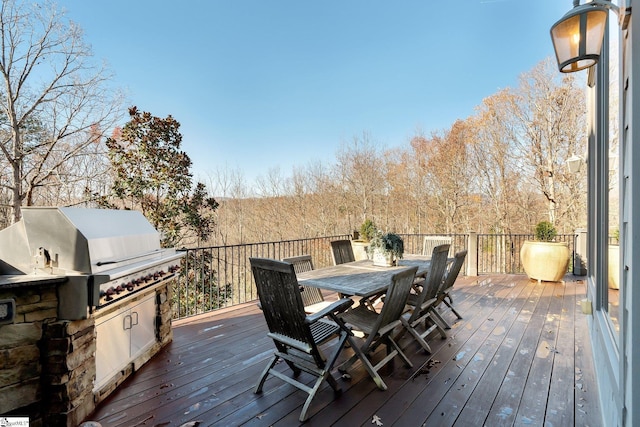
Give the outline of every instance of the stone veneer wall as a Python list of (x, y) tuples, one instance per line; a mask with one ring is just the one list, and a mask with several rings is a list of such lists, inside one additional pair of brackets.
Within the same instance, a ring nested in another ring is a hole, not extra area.
[(79, 425), (95, 408), (92, 390), (95, 376), (95, 358), (96, 342), (95, 319), (91, 317), (85, 320), (67, 321), (63, 320), (45, 324), (42, 343), (43, 351), (43, 373), (42, 380), (44, 393), (42, 403), (45, 413), (45, 425), (74, 427)]
[(56, 289), (57, 284), (47, 280), (40, 284), (31, 283), (23, 286), (0, 287), (0, 299), (14, 298), (16, 305), (16, 316), (13, 324), (0, 325), (0, 415), (29, 416), (31, 427), (46, 426), (61, 426), (74, 427), (78, 425), (92, 413), (97, 403), (113, 391), (125, 378), (136, 370), (172, 339), (171, 318), (171, 295), (173, 280), (168, 280), (156, 289), (156, 343), (150, 350), (133, 362), (131, 368), (124, 370), (121, 379), (110, 389), (94, 395), (96, 335), (94, 316), (81, 320), (58, 320), (57, 315), (58, 300)]
[(41, 401), (43, 393), (41, 376), (43, 372), (41, 347), (43, 332), (47, 323), (54, 321), (57, 317), (57, 310), (58, 302), (55, 282), (31, 283), (20, 286), (6, 286), (0, 287), (0, 299), (15, 299), (15, 323), (0, 325), (0, 415), (13, 415), (30, 416), (31, 426), (42, 425), (42, 410)]

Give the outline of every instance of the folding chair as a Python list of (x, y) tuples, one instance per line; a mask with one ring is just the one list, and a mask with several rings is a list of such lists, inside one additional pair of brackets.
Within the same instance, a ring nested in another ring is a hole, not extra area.
[(330, 242), (331, 246), (334, 265), (355, 261), (355, 257), (352, 246), (350, 240), (337, 240)]
[[(262, 310), (269, 330), (268, 336), (273, 339), (276, 349), (273, 356), (261, 375), (253, 393), (260, 393), (268, 376), (272, 375), (310, 394), (304, 404), (299, 418), (301, 422), (307, 420), (307, 412), (312, 400), (325, 379), (336, 392), (342, 391), (331, 373), (334, 363), (352, 333), (335, 314), (348, 309), (353, 303), (350, 299), (340, 299), (323, 310), (311, 315), (306, 315), (293, 264), (262, 258), (250, 258), (250, 263), (257, 288)], [(311, 387), (295, 379), (276, 369), (276, 363), (281, 359), (286, 362), (296, 378), (302, 370), (318, 378)], [(339, 341), (327, 358), (319, 346), (335, 338)]]
[[(426, 341), (426, 337), (434, 330), (437, 329), (443, 338), (447, 337), (446, 332), (439, 322), (441, 319), (439, 315), (435, 310), (435, 304), (437, 301), (437, 293), (441, 286), (447, 265), (447, 259), (450, 244), (443, 244), (437, 246), (433, 249), (430, 267), (425, 280), (421, 285), (420, 292), (409, 295), (407, 302), (409, 309), (401, 317), (401, 321), (404, 327), (419, 343), (427, 352), (431, 353), (431, 349)], [(424, 331), (417, 331), (420, 323), (424, 323)], [(428, 327), (427, 320), (431, 320), (433, 324)]]
[[(364, 336), (364, 342), (359, 348), (364, 356), (361, 360), (378, 387), (383, 390), (388, 389), (379, 374), (379, 370), (398, 355), (408, 367), (413, 367), (412, 363), (402, 351), (392, 335), (395, 328), (401, 325), (400, 317), (403, 313), (418, 267), (412, 267), (397, 273), (393, 276), (382, 307), (379, 313), (371, 310), (363, 305), (359, 305), (338, 315), (346, 324), (356, 331), (360, 331)], [(369, 356), (382, 344), (387, 346), (387, 355), (375, 365)], [(341, 372), (345, 372), (356, 360), (356, 354), (338, 367)]]
[(429, 256), (432, 254), (434, 248), (439, 245), (446, 244), (452, 245), (452, 236), (425, 236), (423, 242), (422, 255)]
[[(300, 287), (303, 303), (305, 308), (305, 312), (309, 314), (317, 312), (332, 304), (330, 301), (325, 301), (320, 289), (310, 286)], [(313, 270), (313, 264), (311, 255), (299, 255), (301, 256), (290, 257), (281, 259), (284, 262), (292, 263), (296, 274)]]
[[(437, 300), (434, 305), (434, 307), (438, 307), (442, 302), (456, 315), (458, 319), (462, 319), (462, 317), (452, 305), (453, 303), (450, 292), (458, 276), (467, 254), (467, 249), (456, 253), (453, 262), (446, 273), (440, 289), (437, 295)], [(451, 326), (441, 317), (440, 318), (448, 330)]]

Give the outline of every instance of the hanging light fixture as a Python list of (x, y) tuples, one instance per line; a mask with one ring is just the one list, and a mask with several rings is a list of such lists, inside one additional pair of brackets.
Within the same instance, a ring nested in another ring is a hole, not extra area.
[(617, 13), (620, 9), (610, 1), (604, 0), (594, 0), (579, 6), (579, 0), (574, 0), (574, 8), (553, 25), (550, 31), (560, 72), (568, 73), (579, 71), (592, 66), (598, 62), (600, 56), (609, 9)]
[(582, 164), (586, 163), (586, 161), (583, 157), (574, 154), (566, 160), (567, 165), (569, 172), (573, 174), (577, 173), (581, 170), (582, 166)]

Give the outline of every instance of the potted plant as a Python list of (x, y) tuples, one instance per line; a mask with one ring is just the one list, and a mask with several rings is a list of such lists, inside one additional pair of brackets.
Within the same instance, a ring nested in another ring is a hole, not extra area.
[(568, 244), (564, 242), (554, 242), (557, 232), (554, 225), (548, 221), (542, 221), (537, 224), (535, 231), (536, 241), (525, 241), (520, 251), (520, 259), (524, 269), (529, 278), (540, 281), (561, 281), (567, 271), (569, 260), (569, 251)]
[(387, 233), (378, 232), (370, 239), (369, 244), (368, 251), (373, 261), (374, 265), (387, 266), (393, 266), (397, 260), (402, 258), (404, 251), (404, 243), (402, 238), (398, 234), (389, 232)]
[(361, 224), (359, 232), (360, 238), (366, 242), (370, 241), (378, 232), (378, 230), (374, 222), (369, 219), (367, 219)]
[(358, 231), (358, 238), (353, 240), (352, 241), (352, 247), (354, 252), (354, 256), (356, 260), (368, 259), (368, 251), (369, 241), (377, 234), (378, 230), (374, 222), (370, 219), (366, 219), (361, 225)]

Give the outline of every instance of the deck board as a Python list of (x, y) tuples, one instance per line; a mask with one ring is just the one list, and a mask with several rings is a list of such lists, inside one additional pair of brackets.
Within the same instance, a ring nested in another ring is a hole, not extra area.
[[(325, 382), (313, 401), (307, 426), (371, 426), (375, 416), (386, 426), (421, 425), (547, 425), (562, 426), (581, 425), (600, 426), (600, 415), (586, 317), (578, 307), (585, 292), (584, 283), (569, 275), (565, 283), (538, 283), (518, 274), (459, 278), (453, 290), (454, 307), (464, 316), (460, 321), (443, 305), (442, 315), (452, 326), (446, 340), (433, 333), (429, 342), (433, 352), (428, 355), (407, 333), (400, 341), (415, 367), (406, 369), (400, 360), (382, 372), (388, 391), (380, 391), (358, 362), (352, 367), (350, 380), (338, 379), (343, 391), (337, 396)], [(276, 378), (268, 378), (260, 395), (253, 394), (254, 385), (273, 351), (273, 342), (266, 337), (266, 326), (261, 311), (253, 304), (245, 304), (174, 323), (174, 340), (100, 405), (89, 418), (105, 427), (134, 426), (177, 426), (197, 421), (200, 426), (295, 426), (307, 394)], [(299, 378), (311, 384), (314, 378), (304, 373)], [(347, 358), (353, 350), (347, 348), (340, 357)], [(289, 371), (285, 363), (276, 366), (283, 372)]]

